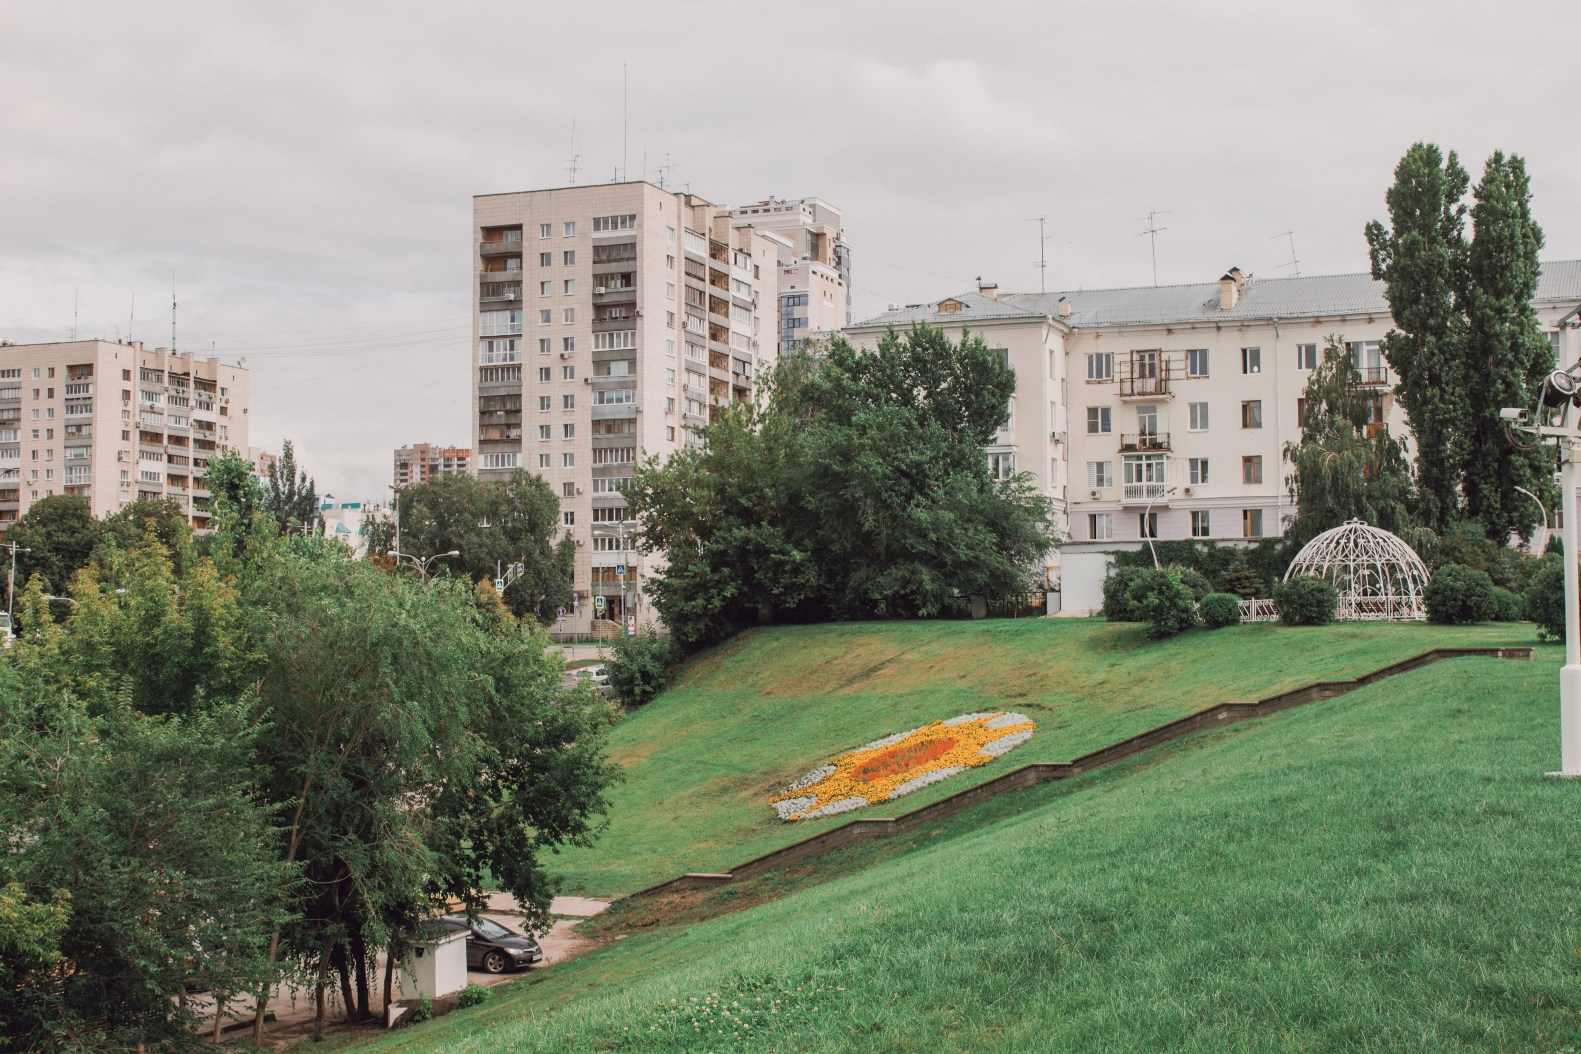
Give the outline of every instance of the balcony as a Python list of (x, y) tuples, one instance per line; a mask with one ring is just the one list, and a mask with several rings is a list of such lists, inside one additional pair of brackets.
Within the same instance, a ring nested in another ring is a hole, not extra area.
[(1173, 397), (1170, 382), (1170, 363), (1165, 361), (1158, 363), (1150, 369), (1129, 371), (1121, 376), (1119, 382), (1119, 394), (1121, 399), (1168, 399)]
[(1123, 501), (1127, 503), (1140, 503), (1153, 502), (1164, 499), (1166, 495), (1167, 483), (1145, 483), (1143, 484), (1125, 484), (1123, 490)]
[(1388, 371), (1386, 367), (1364, 367), (1357, 370), (1360, 378), (1359, 383), (1365, 386), (1380, 386), (1388, 384)]
[(512, 241), (490, 242), (480, 243), (479, 250), (481, 255), (486, 257), (512, 255), (520, 256), (523, 250), (521, 241)]
[(1135, 434), (1121, 434), (1120, 449), (1126, 452), (1153, 451), (1171, 451), (1171, 438), (1169, 433), (1146, 432)]

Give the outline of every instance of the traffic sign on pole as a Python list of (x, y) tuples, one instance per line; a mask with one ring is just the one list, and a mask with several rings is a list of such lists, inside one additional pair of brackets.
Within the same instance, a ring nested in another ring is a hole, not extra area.
[(635, 637), (636, 633), (636, 620), (634, 615), (628, 615), (626, 621), (626, 635), (629, 637)]
[(503, 578), (498, 578), (494, 580), (494, 586), (497, 593), (502, 595), (505, 587), (505, 583)]
[(605, 609), (606, 601), (604, 595), (599, 595), (594, 597), (594, 607), (597, 612), (602, 613)]
[(562, 606), (557, 608), (557, 613), (556, 617), (563, 620), (566, 616), (567, 613), (565, 608)]
[(624, 562), (616, 565), (617, 576), (623, 578), (627, 572), (627, 568)]

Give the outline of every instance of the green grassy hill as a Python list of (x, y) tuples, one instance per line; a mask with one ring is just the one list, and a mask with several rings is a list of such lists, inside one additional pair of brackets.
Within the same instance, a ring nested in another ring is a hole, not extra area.
[[(1581, 871), (1575, 865), (1581, 784), (1543, 776), (1558, 763), (1557, 648), (1544, 648), (1534, 664), (1473, 658), (1448, 661), (1338, 698), (1180, 740), (1106, 769), (1005, 797), (948, 822), (913, 852), (769, 904), (688, 927), (655, 927), (507, 987), (489, 1004), (377, 1040), (380, 1051), (969, 1051), (1304, 1050), (1561, 1051), (1581, 1041)], [(1315, 647), (1329, 631), (1307, 630), (1280, 642), (1295, 651)]]
[[(572, 849), (551, 860), (551, 870), (564, 876), (566, 893), (622, 895), (689, 871), (719, 871), (855, 817), (896, 815), (1032, 761), (1061, 761), (1225, 700), (1251, 700), (1318, 680), (1352, 677), (1439, 645), (1532, 644), (1531, 626), (1506, 624), (1453, 628), (1396, 624), (1346, 624), (1312, 631), (1267, 624), (1189, 633), (1164, 642), (1147, 641), (1141, 627), (1089, 619), (844, 624), (753, 631), (687, 664), (680, 685), (616, 726), (611, 750), (628, 777), (614, 792), (609, 829), (592, 849)], [(1039, 725), (1032, 740), (1002, 759), (899, 800), (840, 816), (788, 825), (778, 820), (767, 802), (775, 792), (832, 756), (888, 734), (967, 712), (1001, 709), (1024, 712)]]

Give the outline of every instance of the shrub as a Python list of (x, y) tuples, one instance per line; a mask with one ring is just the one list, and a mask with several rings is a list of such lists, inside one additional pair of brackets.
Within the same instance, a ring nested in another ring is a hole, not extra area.
[(1565, 640), (1565, 606), (1563, 566), (1558, 561), (1544, 560), (1545, 565), (1533, 575), (1524, 597), (1524, 615), (1527, 620), (1536, 623), (1540, 640), (1552, 639), (1561, 641)]
[(491, 995), (492, 989), (487, 986), (469, 983), (458, 995), (457, 1008), (462, 1009), (481, 1004), (487, 1001)]
[(612, 643), (613, 656), (605, 662), (605, 672), (614, 694), (627, 706), (641, 706), (668, 688), (671, 671), (679, 660), (669, 639), (661, 638), (651, 627), (645, 632), (632, 637), (618, 636)]
[(1281, 621), (1291, 625), (1323, 625), (1334, 620), (1338, 597), (1336, 588), (1329, 581), (1313, 576), (1297, 576), (1275, 586), (1273, 599)]
[(434, 1004), (432, 998), (425, 994), (420, 994), (407, 1019), (408, 1024), (415, 1024), (430, 1020), (434, 1015)]
[(1199, 614), (1202, 622), (1210, 628), (1219, 628), (1239, 624), (1241, 617), (1240, 598), (1230, 593), (1210, 593), (1200, 601)]
[(1461, 564), (1447, 564), (1438, 569), (1431, 577), (1424, 596), (1429, 622), (1449, 625), (1487, 621), (1493, 614), (1492, 581), (1487, 573)]
[(1209, 594), (1213, 592), (1211, 583), (1206, 576), (1199, 572), (1190, 568), (1185, 568), (1178, 571), (1180, 582), (1192, 591), (1195, 601), (1199, 603)]
[(1195, 598), (1190, 588), (1182, 582), (1179, 573), (1156, 570), (1147, 570), (1138, 575), (1128, 591), (1127, 598), (1137, 619), (1150, 622), (1150, 636), (1161, 638), (1177, 634), (1195, 625), (1197, 621)]
[(1229, 571), (1223, 578), (1223, 592), (1236, 595), (1241, 599), (1255, 599), (1265, 594), (1264, 583), (1256, 573), (1245, 568)]
[(1141, 620), (1134, 610), (1128, 595), (1131, 586), (1138, 577), (1144, 573), (1143, 569), (1115, 565), (1111, 568), (1104, 581), (1103, 590), (1103, 612), (1108, 621), (1119, 622), (1133, 622)]
[(1523, 606), (1521, 596), (1511, 591), (1495, 586), (1492, 590), (1492, 609), (1491, 618), (1495, 621), (1515, 622), (1521, 619)]

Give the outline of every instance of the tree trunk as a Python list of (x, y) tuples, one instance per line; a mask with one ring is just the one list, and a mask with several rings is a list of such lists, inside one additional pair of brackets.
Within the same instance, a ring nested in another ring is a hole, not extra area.
[(315, 1001), (315, 1024), (314, 1029), (315, 1035), (322, 1033), (326, 1014), (325, 997), (326, 980), (331, 956), (335, 946), (332, 939), (326, 939), (321, 955), (314, 991)]
[(337, 946), (334, 964), (339, 977), (341, 995), (345, 1014), (345, 1021), (350, 1022), (356, 1020), (356, 1006), (351, 985), (347, 946), (343, 944)]
[(222, 1014), (226, 1000), (224, 994), (216, 990), (214, 994), (215, 1004), (215, 1016), (212, 1033), (213, 1042), (220, 1043), (222, 1036)]
[(387, 1016), (393, 1000), (393, 975), (397, 959), (397, 942), (392, 938), (388, 946), (384, 978), (383, 1006)]
[(355, 969), (357, 1004), (357, 1020), (364, 1021), (371, 1017), (367, 962), (367, 944), (360, 931), (353, 935), (352, 950)]

